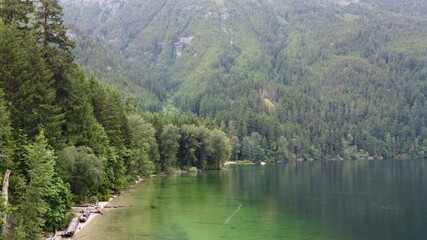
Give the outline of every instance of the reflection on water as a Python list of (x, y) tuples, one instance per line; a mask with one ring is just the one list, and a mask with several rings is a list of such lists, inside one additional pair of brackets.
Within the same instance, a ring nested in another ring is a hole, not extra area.
[(100, 217), (78, 235), (79, 239), (293, 239), (388, 239), (424, 239), (427, 234), (427, 205), (427, 161), (342, 161), (340, 162), (313, 162), (257, 166), (233, 166), (232, 171), (203, 173), (195, 176), (159, 177), (146, 181), (137, 189), (117, 199), (118, 204), (130, 206), (124, 209), (110, 210), (106, 216)]

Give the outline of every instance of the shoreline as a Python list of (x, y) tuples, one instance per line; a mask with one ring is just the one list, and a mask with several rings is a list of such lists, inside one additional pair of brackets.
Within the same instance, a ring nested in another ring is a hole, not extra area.
[[(76, 236), (80, 231), (97, 217), (103, 214), (97, 213), (91, 213), (88, 219), (84, 222), (79, 222), (79, 223), (76, 230), (73, 235), (74, 236), (68, 237), (63, 237), (62, 234), (65, 231), (57, 231), (53, 237), (47, 237), (43, 239), (48, 240), (58, 240), (75, 239)], [(119, 195), (111, 197), (108, 201), (97, 202), (99, 203), (93, 205), (100, 211), (102, 211), (109, 203)], [(80, 215), (82, 210), (84, 211), (85, 209), (90, 208), (90, 206), (88, 207), (73, 207), (72, 206), (71, 211), (75, 213), (77, 217)]]
[[(88, 219), (84, 222), (79, 224), (76, 231), (75, 232), (71, 238), (67, 238), (70, 239), (74, 239), (75, 236), (87, 225), (93, 220), (100, 215), (103, 215), (99, 213), (91, 213)], [(99, 211), (102, 211), (110, 202), (118, 196), (113, 196), (115, 197), (110, 197), (109, 201), (105, 202), (98, 202), (98, 207)], [(68, 239), (63, 237), (62, 237), (58, 239)]]
[[(60, 235), (64, 232), (64, 230), (58, 231), (56, 232), (54, 236), (50, 237), (45, 237), (44, 240), (71, 240), (78, 239), (82, 236), (77, 236), (79, 232), (80, 232), (90, 223), (95, 220), (98, 216), (103, 215), (108, 211), (109, 204), (123, 193), (124, 193), (134, 188), (141, 183), (145, 179), (140, 179), (134, 182), (136, 183), (132, 185), (125, 189), (124, 189), (119, 193), (115, 195), (112, 195), (108, 201), (103, 201), (96, 204), (91, 204), (86, 207), (80, 207), (76, 206), (71, 208), (71, 211), (75, 213), (77, 218), (85, 209), (92, 208), (94, 208), (100, 212), (101, 213), (91, 213), (87, 220), (84, 222), (79, 222), (79, 223), (76, 230), (73, 235), (74, 236), (68, 237), (64, 237)], [(105, 210), (104, 212), (102, 211)]]
[(254, 165), (256, 164), (248, 160), (238, 160), (236, 161), (227, 161), (224, 163), (224, 167), (231, 165)]

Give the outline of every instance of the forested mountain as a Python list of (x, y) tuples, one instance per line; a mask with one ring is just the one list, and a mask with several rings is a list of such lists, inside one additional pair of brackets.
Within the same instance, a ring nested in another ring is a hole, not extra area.
[[(108, 198), (110, 193), (119, 191), (139, 178), (153, 173), (172, 172), (177, 169), (196, 170), (220, 169), (226, 159), (247, 159), (255, 161), (375, 158), (427, 158), (427, 78), (427, 2), (415, 0), (402, 1), (390, 0), (203, 0), (92, 0), (70, 1), (42, 0), (32, 1), (0, 0), (0, 176), (10, 183), (0, 206), (2, 239), (40, 239), (44, 232), (63, 228), (71, 216), (68, 210), (73, 202), (95, 201)], [(65, 28), (62, 5), (65, 11)]]
[[(203, 121), (194, 114), (158, 114), (142, 113), (129, 102), (124, 102), (118, 92), (98, 82), (94, 77), (85, 75), (76, 62), (72, 52), (75, 44), (70, 38), (72, 34), (65, 28), (62, 18), (62, 8), (56, 0), (24, 1), (0, 1), (0, 175), (3, 183), (0, 210), (0, 239), (15, 240), (42, 239), (46, 231), (53, 232), (66, 226), (74, 216), (69, 210), (73, 202), (92, 202), (110, 198), (110, 194), (117, 192), (134, 183), (136, 179), (160, 172), (174, 172), (178, 169), (199, 170), (220, 169), (225, 161), (230, 158), (231, 148), (228, 136), (208, 121)], [(111, 62), (121, 67), (121, 60), (106, 51), (102, 53), (106, 61), (111, 55)], [(118, 73), (112, 73), (114, 77), (122, 76)], [(92, 53), (103, 50), (94, 48)]]
[(218, 0), (94, 0), (64, 1), (65, 21), (73, 27), (77, 39), (76, 58), (86, 70), (119, 89), (138, 104), (143, 111), (190, 111), (220, 127), (227, 132), (233, 147), (233, 159), (272, 160), (363, 158), (402, 158), (427, 156), (427, 112), (426, 108), (427, 80), (427, 2), (420, 0)]

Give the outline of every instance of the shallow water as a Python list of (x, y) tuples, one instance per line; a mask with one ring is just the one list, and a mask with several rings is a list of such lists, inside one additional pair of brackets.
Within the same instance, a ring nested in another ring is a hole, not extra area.
[(139, 184), (137, 188), (115, 199), (112, 204), (126, 205), (126, 208), (108, 210), (106, 216), (99, 216), (77, 235), (75, 239), (269, 239), (287, 239), (291, 240), (308, 239), (342, 240), (349, 239), (378, 240), (427, 239), (427, 161), (363, 161), (313, 162), (259, 166), (233, 166), (230, 171), (215, 172), (169, 177), (156, 177)]

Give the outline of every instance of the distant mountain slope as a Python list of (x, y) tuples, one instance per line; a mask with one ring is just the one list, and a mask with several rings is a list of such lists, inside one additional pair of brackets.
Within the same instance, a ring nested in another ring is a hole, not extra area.
[[(82, 30), (94, 44), (76, 50), (78, 59), (98, 76), (106, 78), (109, 83), (117, 86), (130, 96), (136, 97), (145, 110), (161, 110), (161, 101), (174, 105), (183, 111), (192, 111), (203, 117), (209, 117), (238, 137), (235, 147), (239, 158), (264, 158), (312, 158), (369, 156), (423, 156), (427, 151), (427, 113), (425, 109), (427, 90), (427, 3), (417, 0), (403, 1), (387, 0), (206, 0), (126, 0), (93, 1), (63, 1), (66, 21)], [(117, 61), (114, 69), (106, 59)], [(251, 143), (260, 147), (256, 151), (251, 148)]]
[(79, 29), (70, 24), (68, 33), (77, 43), (74, 52), (81, 66), (89, 73), (103, 80), (105, 83), (118, 89), (126, 95), (129, 100), (140, 105), (140, 107), (148, 111), (160, 111), (161, 99), (165, 98), (164, 89), (157, 83), (152, 78), (145, 67), (135, 63), (129, 62), (115, 53), (110, 49), (105, 47), (100, 43), (88, 36)]

